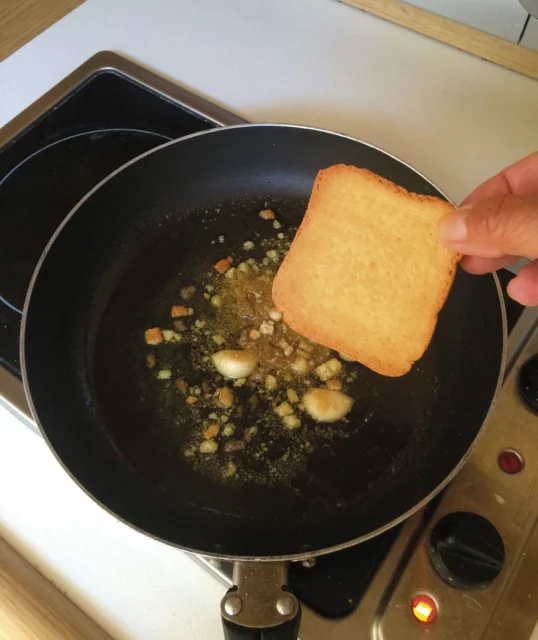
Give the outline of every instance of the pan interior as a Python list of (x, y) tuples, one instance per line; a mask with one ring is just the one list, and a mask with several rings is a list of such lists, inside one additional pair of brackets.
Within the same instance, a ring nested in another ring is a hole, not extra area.
[(497, 386), (502, 350), (502, 313), (493, 277), (475, 278), (459, 271), (428, 352), (407, 376), (391, 380), (361, 367), (353, 391), (356, 401), (349, 432), (316, 449), (292, 479), (281, 482), (226, 484), (198, 474), (183, 456), (182, 425), (189, 415), (176, 403), (163, 401), (162, 383), (146, 375), (143, 331), (168, 315), (172, 294), (223, 256), (217, 239), (222, 233), (229, 241), (230, 252), (264, 228), (256, 213), (269, 202), (286, 228), (300, 223), (317, 170), (341, 162), (367, 167), (413, 191), (438, 195), (430, 184), (414, 171), (376, 149), (339, 136), (312, 130), (286, 127), (256, 126), (214, 132), (167, 145), (124, 168), (85, 200), (58, 235), (41, 266), (28, 305), (25, 333), (26, 379), (38, 419), (51, 446), (74, 478), (103, 505), (136, 527), (174, 544), (208, 554), (254, 556), (291, 555), (343, 544), (392, 523), (435, 490), (454, 469), (476, 437)]

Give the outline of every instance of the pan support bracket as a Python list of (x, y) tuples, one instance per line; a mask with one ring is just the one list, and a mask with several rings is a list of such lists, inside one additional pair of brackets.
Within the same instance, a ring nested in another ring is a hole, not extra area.
[(301, 614), (299, 602), (287, 586), (288, 562), (235, 562), (233, 573), (234, 586), (229, 589), (221, 603), (221, 612), (226, 640), (233, 640), (243, 638), (262, 640), (288, 640), (297, 638)]

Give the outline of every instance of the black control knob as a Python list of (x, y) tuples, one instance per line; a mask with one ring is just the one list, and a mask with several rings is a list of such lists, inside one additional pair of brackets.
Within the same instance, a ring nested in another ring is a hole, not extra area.
[(524, 363), (520, 370), (519, 377), (519, 387), (521, 395), (530, 408), (538, 413), (538, 354), (537, 354)]
[(490, 584), (500, 573), (504, 564), (505, 554), (504, 545), (501, 537), (497, 530), (488, 520), (477, 514), (469, 512), (456, 512), (443, 517), (435, 526), (432, 532), (430, 540), (429, 554), (433, 566), (441, 578), (451, 586), (458, 588), (469, 588), (484, 587)]

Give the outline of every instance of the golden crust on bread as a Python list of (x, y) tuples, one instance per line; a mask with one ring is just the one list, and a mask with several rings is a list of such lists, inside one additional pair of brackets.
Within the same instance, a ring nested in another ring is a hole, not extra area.
[(437, 227), (439, 220), (453, 209), (450, 204), (438, 198), (412, 193), (367, 170), (345, 165), (336, 165), (318, 172), (305, 216), (287, 255), (274, 280), (273, 289), (274, 304), (292, 329), (306, 337), (333, 349), (379, 373), (389, 376), (402, 376), (425, 353), (434, 332), (438, 314), (445, 301), (453, 281), (459, 256), (445, 248), (438, 238)]

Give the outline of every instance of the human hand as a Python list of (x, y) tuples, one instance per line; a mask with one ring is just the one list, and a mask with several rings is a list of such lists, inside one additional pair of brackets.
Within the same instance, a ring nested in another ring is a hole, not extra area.
[(508, 285), (508, 294), (516, 301), (526, 306), (538, 305), (538, 151), (508, 167), (473, 191), (457, 210), (441, 220), (439, 230), (441, 239), (447, 247), (463, 254), (461, 265), (469, 273), (484, 274), (507, 266), (520, 257), (532, 259)]

